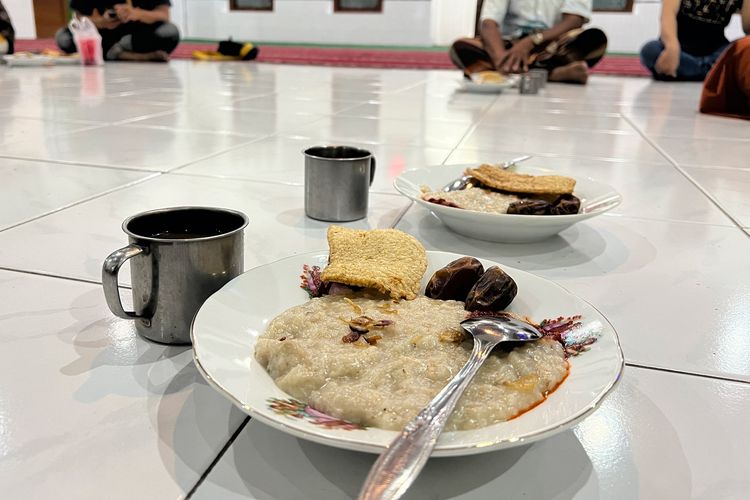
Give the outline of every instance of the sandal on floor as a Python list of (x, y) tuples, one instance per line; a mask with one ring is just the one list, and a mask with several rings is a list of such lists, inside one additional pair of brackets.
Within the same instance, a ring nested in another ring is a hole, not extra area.
[(259, 53), (259, 49), (251, 43), (241, 43), (235, 42), (231, 40), (219, 42), (218, 51), (194, 51), (192, 55), (194, 59), (200, 60), (217, 61), (247, 61), (255, 59)]

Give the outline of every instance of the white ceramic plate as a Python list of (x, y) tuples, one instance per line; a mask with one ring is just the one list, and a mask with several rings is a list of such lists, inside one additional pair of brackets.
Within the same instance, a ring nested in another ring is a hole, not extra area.
[[(253, 357), (256, 338), (263, 333), (270, 320), (285, 310), (308, 300), (307, 293), (299, 288), (301, 269), (304, 264), (326, 266), (328, 253), (314, 253), (295, 256), (253, 269), (236, 278), (207, 300), (198, 313), (191, 328), (195, 364), (209, 383), (247, 413), (258, 420), (295, 436), (331, 446), (367, 452), (382, 452), (398, 432), (371, 428), (349, 430), (341, 425), (325, 426), (326, 417), (292, 406), (286, 408), (293, 416), (276, 411), (269, 405), (270, 399), (286, 400), (291, 397), (278, 388), (264, 369)], [(599, 337), (588, 351), (570, 358), (570, 376), (545, 402), (515, 419), (476, 430), (448, 432), (441, 436), (434, 452), (434, 456), (455, 456), (473, 454), (520, 445), (547, 437), (567, 429), (592, 412), (620, 378), (623, 365), (623, 358), (616, 333), (610, 324), (594, 307), (551, 282), (522, 271), (502, 266), (517, 282), (519, 292), (510, 309), (538, 320), (581, 314), (583, 325), (578, 331), (581, 336), (598, 331)], [(442, 252), (428, 252), (428, 268), (423, 281), (423, 288), (435, 270), (462, 256)], [(486, 268), (496, 263), (483, 261)]]
[(515, 75), (509, 75), (505, 81), (501, 83), (478, 83), (468, 79), (464, 78), (461, 79), (461, 90), (465, 92), (476, 93), (488, 93), (492, 94), (496, 93), (500, 93), (505, 90), (517, 86), (519, 78)]
[(4, 55), (3, 59), (9, 66), (28, 67), (48, 66), (53, 64), (51, 57), (35, 54), (28, 56), (21, 54), (11, 54), (9, 55)]
[(74, 55), (63, 55), (55, 57), (49, 57), (54, 65), (81, 65), (80, 57), (76, 54)]
[[(581, 199), (581, 210), (578, 214), (547, 216), (497, 214), (479, 212), (440, 205), (422, 200), (420, 186), (428, 186), (433, 190), (437, 191), (450, 182), (462, 176), (466, 168), (478, 166), (475, 164), (462, 165), (441, 165), (410, 170), (405, 171), (395, 179), (394, 186), (401, 193), (429, 210), (446, 226), (457, 233), (481, 240), (509, 243), (525, 243), (538, 241), (551, 237), (576, 223), (604, 213), (616, 207), (621, 201), (621, 196), (612, 187), (585, 177), (576, 177), (575, 195)], [(520, 165), (515, 170), (519, 172), (536, 175), (557, 173), (549, 170)]]

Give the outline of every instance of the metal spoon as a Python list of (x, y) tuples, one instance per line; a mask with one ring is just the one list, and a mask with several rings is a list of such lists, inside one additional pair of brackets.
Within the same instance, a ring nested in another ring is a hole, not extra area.
[[(447, 184), (442, 189), (442, 191), (447, 192), (455, 191), (464, 189), (469, 186), (473, 186), (474, 177), (470, 176), (463, 176)], [(501, 163), (497, 165), (500, 168), (505, 170), (513, 167), (517, 164), (527, 160), (533, 157), (532, 155), (526, 155)]]
[(442, 431), (458, 400), (494, 347), (503, 342), (521, 343), (540, 339), (544, 335), (533, 326), (525, 322), (500, 315), (471, 318), (461, 322), (462, 328), (474, 337), (474, 346), (469, 360), (456, 375), (414, 419), (408, 423), (400, 434), (374, 464), (360, 492), (359, 500), (396, 499), (403, 495), (419, 474), (427, 461)]

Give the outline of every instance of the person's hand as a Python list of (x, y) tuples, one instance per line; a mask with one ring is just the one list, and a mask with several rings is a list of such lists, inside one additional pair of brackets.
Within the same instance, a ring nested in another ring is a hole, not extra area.
[(97, 29), (106, 29), (110, 30), (115, 28), (121, 24), (118, 18), (113, 19), (106, 15), (102, 15), (97, 9), (94, 9), (90, 17), (91, 20)]
[(655, 65), (655, 69), (657, 73), (668, 76), (675, 77), (677, 76), (677, 69), (679, 65), (680, 55), (680, 46), (667, 46), (662, 52), (657, 59)]
[(503, 49), (504, 50), (500, 51), (497, 55), (492, 56), (492, 64), (495, 70), (499, 72), (501, 71), (501, 68), (504, 61), (507, 55), (507, 51)]
[(140, 17), (141, 9), (133, 7), (127, 4), (118, 4), (114, 6), (117, 13), (119, 20), (124, 23), (131, 22), (139, 21)]
[(523, 73), (528, 71), (528, 64), (529, 56), (534, 47), (533, 43), (529, 37), (525, 37), (514, 44), (506, 53), (505, 57), (497, 69), (503, 73)]

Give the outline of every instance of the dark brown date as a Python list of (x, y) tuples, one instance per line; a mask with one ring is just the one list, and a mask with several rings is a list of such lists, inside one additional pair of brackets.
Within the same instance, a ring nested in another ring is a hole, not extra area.
[(472, 257), (463, 257), (450, 263), (446, 266), (438, 270), (431, 278), (426, 288), (425, 295), (430, 298), (441, 300), (452, 300), (465, 301), (470, 291), (484, 273), (484, 269), (481, 263), (476, 259)]
[(497, 266), (493, 266), (486, 271), (470, 291), (465, 303), (465, 308), (470, 311), (500, 311), (506, 308), (513, 300), (517, 293), (517, 286), (514, 280), (507, 274)]
[(507, 210), (507, 214), (530, 215), (549, 215), (550, 213), (551, 206), (547, 201), (536, 199), (525, 199), (512, 203)]
[(572, 194), (566, 194), (560, 196), (552, 205), (550, 211), (552, 215), (563, 215), (576, 214), (580, 211), (581, 200)]

